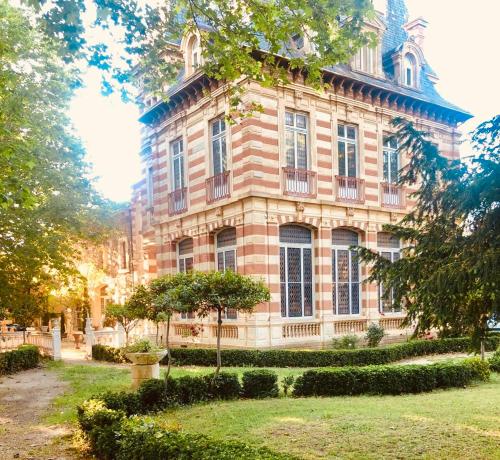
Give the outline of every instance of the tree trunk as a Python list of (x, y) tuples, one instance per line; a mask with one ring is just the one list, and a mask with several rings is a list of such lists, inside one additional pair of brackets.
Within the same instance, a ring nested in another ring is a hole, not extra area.
[(159, 328), (159, 322), (156, 322), (156, 345), (158, 345)]
[(167, 318), (167, 324), (166, 339), (167, 359), (167, 369), (165, 378), (167, 379), (169, 375), (171, 367), (171, 355), (169, 341), (170, 318), (170, 314)]
[(128, 346), (129, 342), (129, 332), (128, 328), (124, 328), (126, 337), (126, 344), (124, 345)]
[(485, 361), (485, 347), (484, 338), (482, 338), (480, 344), (480, 352), (481, 360)]
[(218, 308), (217, 313), (217, 365), (215, 373), (215, 376), (218, 376), (221, 366), (221, 358), (220, 341), (221, 337), (222, 321), (222, 308)]

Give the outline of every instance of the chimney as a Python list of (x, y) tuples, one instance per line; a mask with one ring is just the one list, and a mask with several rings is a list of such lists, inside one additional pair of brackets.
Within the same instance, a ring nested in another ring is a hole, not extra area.
[(409, 22), (403, 26), (404, 30), (408, 33), (409, 38), (415, 42), (421, 49), (423, 49), (425, 34), (425, 30), (427, 26), (428, 22), (421, 17), (416, 19)]

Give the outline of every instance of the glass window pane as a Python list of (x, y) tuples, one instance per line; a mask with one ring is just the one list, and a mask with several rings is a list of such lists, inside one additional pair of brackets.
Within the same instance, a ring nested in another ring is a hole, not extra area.
[(350, 314), (349, 303), (349, 283), (338, 283), (338, 314)]
[(337, 259), (338, 257), (337, 264), (338, 282), (349, 282), (349, 252), (346, 250), (337, 250)]
[(301, 252), (299, 248), (288, 248), (288, 282), (296, 282), (301, 283), (301, 267), (300, 252)]
[(312, 283), (304, 283), (304, 316), (312, 316), (313, 308), (313, 294)]
[(222, 167), (222, 171), (227, 171), (227, 163), (226, 144), (226, 140), (225, 136), (220, 138), (221, 147)]
[(359, 282), (359, 262), (355, 252), (351, 250), (351, 282), (355, 283)]
[(293, 126), (294, 124), (294, 114), (290, 112), (285, 112), (285, 124), (288, 126)]
[(222, 252), (218, 252), (217, 255), (217, 270), (220, 271), (224, 271), (224, 253)]
[(339, 246), (345, 246), (358, 245), (359, 237), (357, 233), (351, 230), (345, 229), (339, 228), (341, 229), (336, 229), (332, 230), (332, 244)]
[(219, 120), (214, 120), (212, 124), (212, 136), (214, 136), (218, 135), (220, 131), (219, 130)]
[(235, 250), (227, 250), (229, 251), (225, 251), (225, 270), (229, 269), (235, 272), (236, 270), (236, 257)]
[(222, 117), (222, 119), (220, 119), (220, 131), (221, 133), (225, 131), (226, 129), (225, 121)]
[(399, 163), (398, 152), (394, 151), (392, 153), (391, 151), (390, 162), (390, 181), (397, 184), (399, 172)]
[(351, 313), (354, 314), (359, 314), (360, 310), (359, 293), (359, 283), (352, 283), (351, 286)]
[(185, 259), (185, 271), (188, 272), (193, 270), (193, 258), (191, 257), (189, 257)]
[(350, 177), (356, 177), (357, 175), (357, 167), (356, 148), (354, 144), (347, 144), (348, 154), (348, 174), (346, 174)]
[(297, 127), (302, 129), (306, 129), (307, 125), (306, 116), (298, 114), (296, 116), (296, 125)]
[(218, 139), (217, 139), (212, 142), (213, 164), (213, 171), (214, 175), (220, 174), (222, 171), (221, 156), (220, 147), (220, 143)]
[(340, 124), (338, 126), (338, 136), (341, 137), (345, 137), (345, 126)]
[(292, 131), (286, 131), (285, 139), (286, 147), (286, 158), (287, 166), (291, 168), (295, 168), (295, 140), (294, 142), (295, 133)]
[(288, 311), (290, 317), (298, 317), (302, 316), (302, 288), (301, 283), (289, 283), (288, 288)]
[(383, 152), (383, 177), (385, 182), (389, 182), (390, 178), (389, 177), (389, 155), (387, 151), (385, 149)]
[(307, 154), (306, 135), (301, 133), (297, 133), (297, 168), (300, 169), (307, 169)]
[(356, 139), (356, 129), (354, 127), (350, 126), (348, 126), (347, 129), (347, 138), (352, 139)]
[(280, 242), (285, 243), (311, 244), (312, 241), (311, 232), (308, 228), (297, 225), (281, 225), (279, 232), (279, 238)]
[(341, 176), (345, 176), (346, 174), (346, 164), (345, 147), (345, 143), (341, 141), (341, 142), (338, 143), (338, 147), (339, 153), (338, 151), (339, 161), (339, 175)]

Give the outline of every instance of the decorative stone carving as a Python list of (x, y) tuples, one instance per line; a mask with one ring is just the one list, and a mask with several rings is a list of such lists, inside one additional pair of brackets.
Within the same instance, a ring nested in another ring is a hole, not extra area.
[(304, 204), (300, 202), (297, 202), (296, 205), (297, 217), (296, 217), (298, 222), (304, 221), (303, 220), (303, 214), (305, 207), (304, 209)]

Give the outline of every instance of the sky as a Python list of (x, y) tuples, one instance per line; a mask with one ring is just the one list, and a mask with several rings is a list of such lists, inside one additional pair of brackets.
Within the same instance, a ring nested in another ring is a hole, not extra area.
[[(461, 131), (466, 134), (482, 121), (500, 113), (500, 92), (497, 86), (500, 78), (500, 60), (498, 56), (498, 20), (500, 16), (500, 0), (477, 0), (473, 3), (463, 0), (407, 0), (410, 20), (420, 16), (428, 21), (423, 54), (440, 79), (436, 87), (441, 95), (456, 105), (471, 112), (475, 117), (462, 126)], [(85, 77), (85, 87), (78, 91), (71, 108), (71, 116), (76, 130), (87, 148), (87, 160), (92, 163), (97, 187), (106, 197), (116, 201), (126, 201), (130, 199), (132, 185), (140, 179), (140, 163), (139, 159), (140, 137), (139, 111), (132, 103), (126, 104), (121, 101), (119, 95), (104, 96), (100, 94), (99, 75), (91, 71)], [(463, 145), (462, 155), (467, 154)]]

